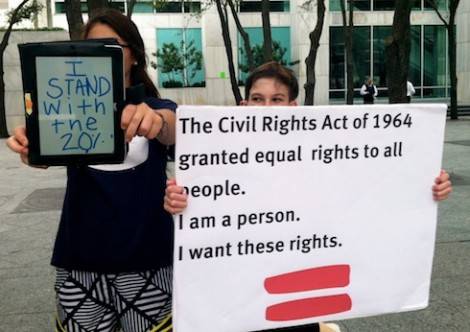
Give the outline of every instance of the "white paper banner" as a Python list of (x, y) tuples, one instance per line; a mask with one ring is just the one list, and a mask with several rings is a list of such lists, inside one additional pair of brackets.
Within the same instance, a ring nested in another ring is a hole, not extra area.
[(439, 175), (442, 156), (446, 106), (434, 105), (394, 105), (299, 107), (236, 107), (184, 106), (177, 110), (176, 182), (188, 188), (189, 205), (184, 214), (175, 218), (174, 290), (174, 327), (176, 332), (241, 332), (418, 309), (426, 307), (428, 302), (437, 213), (431, 190), (435, 177)]

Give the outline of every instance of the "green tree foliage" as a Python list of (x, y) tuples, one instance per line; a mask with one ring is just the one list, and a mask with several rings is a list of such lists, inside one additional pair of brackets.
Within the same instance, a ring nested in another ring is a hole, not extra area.
[[(181, 56), (179, 48), (173, 43), (164, 43), (162, 48), (158, 50), (156, 54), (154, 53), (157, 57), (161, 73), (168, 76), (167, 84), (172, 84), (177, 85), (178, 82), (176, 78), (176, 74), (184, 70), (184, 66), (183, 57)], [(155, 62), (151, 64), (156, 68)]]
[[(272, 46), (273, 51), (272, 54), (272, 60), (278, 62), (283, 65), (288, 65), (287, 60), (284, 58), (287, 52), (287, 48), (281, 46), (280, 42), (276, 41), (273, 41)], [(265, 63), (264, 50), (264, 45), (256, 45), (251, 48), (255, 67), (257, 67)], [(249, 73), (250, 67), (245, 60), (244, 63), (239, 63), (239, 68), (241, 72), (245, 73)], [(240, 47), (241, 56), (246, 60), (246, 55), (244, 49)]]
[(22, 7), (15, 13), (15, 9), (8, 12), (7, 13), (8, 22), (13, 25), (22, 21), (22, 20), (29, 19), (27, 20), (32, 19), (37, 16), (40, 11), (44, 8), (43, 4), (39, 3), (37, 0), (33, 0), (30, 4), (25, 5)]
[[(150, 64), (154, 68), (159, 68), (161, 73), (167, 75), (168, 80), (163, 83), (164, 87), (176, 87), (191, 86), (191, 81), (202, 68), (203, 60), (202, 52), (196, 48), (193, 40), (188, 43), (181, 41), (179, 47), (174, 43), (164, 43), (162, 47), (155, 53), (152, 54), (157, 57), (157, 63), (153, 62)], [(183, 78), (183, 80), (178, 80), (177, 75)], [(198, 83), (199, 86), (202, 83)]]
[(194, 78), (198, 71), (202, 70), (203, 58), (202, 52), (198, 50), (194, 45), (194, 41), (191, 41), (186, 47), (183, 42), (181, 49), (186, 50), (181, 54), (184, 58), (184, 62), (186, 66), (189, 71), (189, 77), (185, 74), (186, 80), (186, 86), (190, 86), (190, 81)]

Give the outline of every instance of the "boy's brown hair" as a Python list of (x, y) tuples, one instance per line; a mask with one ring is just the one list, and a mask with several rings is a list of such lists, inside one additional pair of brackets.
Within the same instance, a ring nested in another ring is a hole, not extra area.
[(297, 97), (299, 92), (299, 88), (297, 79), (294, 74), (293, 71), (283, 66), (277, 62), (271, 61), (259, 66), (252, 71), (246, 80), (245, 85), (245, 97), (247, 101), (249, 99), (250, 91), (254, 83), (258, 80), (264, 78), (272, 78), (284, 85), (288, 87), (289, 93), (289, 101), (295, 100)]

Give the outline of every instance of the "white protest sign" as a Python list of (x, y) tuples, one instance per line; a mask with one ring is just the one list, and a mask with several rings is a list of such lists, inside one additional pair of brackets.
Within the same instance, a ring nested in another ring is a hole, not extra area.
[(357, 106), (293, 107), (275, 108), (184, 106), (177, 110), (176, 182), (187, 187), (189, 199), (185, 214), (175, 217), (174, 294), (174, 327), (176, 332), (242, 332), (425, 308), (428, 302), (438, 205), (433, 201), (431, 188), (440, 171), (446, 110), (445, 105), (363, 105)]

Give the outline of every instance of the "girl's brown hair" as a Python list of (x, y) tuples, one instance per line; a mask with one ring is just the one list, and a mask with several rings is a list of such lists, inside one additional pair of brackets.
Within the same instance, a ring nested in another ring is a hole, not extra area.
[(113, 9), (104, 9), (96, 12), (92, 18), (90, 18), (84, 28), (83, 38), (86, 38), (94, 25), (98, 23), (105, 24), (111, 28), (125, 41), (136, 61), (131, 70), (131, 84), (135, 85), (140, 83), (144, 84), (146, 91), (146, 96), (160, 97), (159, 92), (150, 78), (146, 70), (147, 64), (144, 42), (134, 22), (117, 10)]

